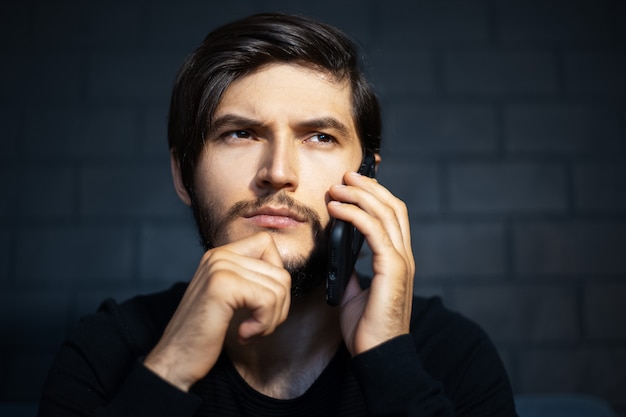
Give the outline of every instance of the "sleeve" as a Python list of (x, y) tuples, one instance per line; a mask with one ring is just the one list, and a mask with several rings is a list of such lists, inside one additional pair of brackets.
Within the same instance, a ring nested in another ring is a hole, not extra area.
[(147, 369), (144, 365), (138, 362), (133, 368), (119, 390), (109, 403), (95, 412), (95, 417), (134, 416), (192, 416), (200, 405), (200, 398), (192, 394), (185, 393), (172, 386)]
[(412, 333), (395, 338), (353, 358), (352, 367), (365, 399), (370, 416), (406, 416), (433, 417), (437, 416), (478, 417), (516, 417), (513, 395), (508, 376), (496, 349), (484, 331), (473, 322), (442, 307), (439, 300), (430, 300), (425, 308), (418, 307), (412, 327)]
[(352, 361), (352, 368), (363, 393), (370, 416), (420, 416), (429, 417), (454, 415), (451, 402), (443, 393), (442, 384), (427, 374), (423, 368), (416, 351), (411, 335), (405, 335), (394, 339), (354, 357)]
[[(192, 416), (201, 403), (200, 398), (192, 394), (182, 392), (150, 371), (141, 362), (141, 355), (136, 342), (139, 331), (121, 320), (121, 308), (110, 301), (105, 310), (86, 318), (62, 346), (49, 372), (40, 401), (38, 416), (42, 417), (63, 416), (71, 417), (86, 416), (110, 417), (119, 416)], [(140, 335), (140, 339), (146, 339)]]

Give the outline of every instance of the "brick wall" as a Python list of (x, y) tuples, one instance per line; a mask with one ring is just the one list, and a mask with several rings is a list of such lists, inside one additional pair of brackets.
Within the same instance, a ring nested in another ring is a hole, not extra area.
[(410, 205), (414, 249), (417, 263), (416, 292), (441, 295), (447, 304), (479, 322), (497, 342), (517, 393), (573, 391), (600, 395), (626, 416), (626, 221), (626, 3), (620, 0), (560, 0), (314, 1), (173, 1), (79, 2), (5, 1), (0, 7), (0, 196), (0, 400), (36, 401), (46, 370), (58, 345), (77, 320), (110, 294), (120, 299), (190, 277), (200, 253), (190, 216), (171, 190), (165, 131), (169, 89), (178, 65), (210, 29), (234, 17), (265, 10), (300, 11), (336, 24), (358, 39), (369, 56), (366, 65), (383, 103), (386, 128), (380, 180)]

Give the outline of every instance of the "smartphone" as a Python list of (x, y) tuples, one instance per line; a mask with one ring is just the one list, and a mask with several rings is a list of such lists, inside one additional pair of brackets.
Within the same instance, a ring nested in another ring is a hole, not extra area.
[[(328, 264), (326, 282), (326, 300), (329, 305), (334, 306), (338, 305), (352, 273), (364, 240), (363, 235), (350, 223), (336, 219), (332, 219), (330, 229), (329, 237)], [(373, 153), (366, 151), (364, 158), (358, 171), (361, 175), (365, 175), (373, 178), (375, 174), (375, 159)]]

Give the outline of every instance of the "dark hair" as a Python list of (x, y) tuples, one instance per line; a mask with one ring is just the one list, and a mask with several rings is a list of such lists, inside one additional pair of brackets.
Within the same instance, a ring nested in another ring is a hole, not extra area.
[(381, 120), (379, 104), (375, 94), (359, 68), (356, 48), (350, 39), (338, 29), (303, 17), (280, 14), (258, 14), (225, 25), (208, 34), (202, 43), (185, 61), (178, 72), (171, 98), (168, 130), (169, 146), (179, 160), (183, 181), (188, 191), (193, 194), (194, 171), (207, 134), (211, 129), (213, 116), (224, 92), (234, 80), (249, 74), (265, 65), (273, 63), (295, 63), (328, 72), (339, 81), (348, 79), (351, 86), (354, 122), (363, 148), (375, 152), (379, 152), (381, 136)]

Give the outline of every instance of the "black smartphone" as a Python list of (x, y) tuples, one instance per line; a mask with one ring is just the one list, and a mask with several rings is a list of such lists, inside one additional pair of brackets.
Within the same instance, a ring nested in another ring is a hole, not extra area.
[[(329, 239), (328, 264), (326, 282), (326, 300), (329, 305), (334, 306), (338, 305), (352, 273), (364, 240), (363, 235), (350, 223), (336, 219), (332, 219), (330, 228)], [(374, 177), (375, 173), (375, 160), (374, 156), (371, 152), (366, 151), (364, 158), (358, 171), (360, 174)]]

